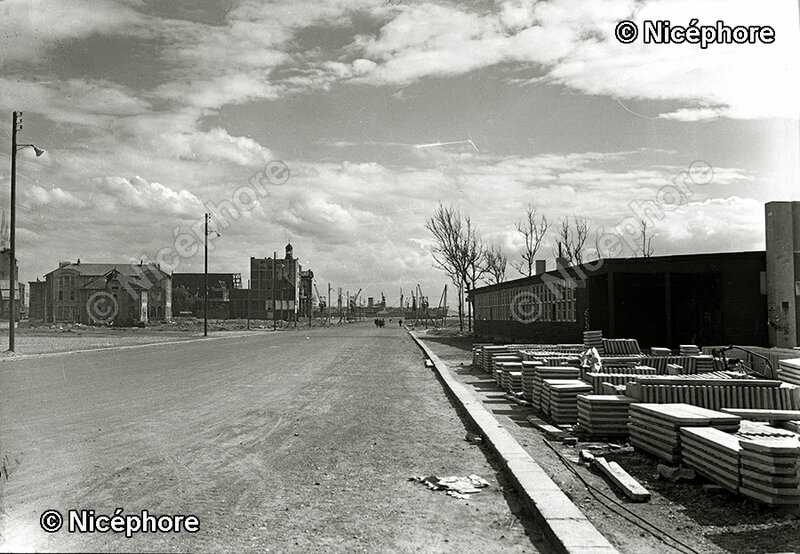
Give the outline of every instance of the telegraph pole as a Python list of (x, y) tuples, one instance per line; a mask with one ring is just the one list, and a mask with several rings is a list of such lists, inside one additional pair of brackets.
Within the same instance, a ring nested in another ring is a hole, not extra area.
[(208, 336), (208, 226), (209, 214), (205, 212), (204, 216), (205, 230), (204, 253), (204, 336)]
[(330, 326), (331, 310), (331, 295), (330, 297), (331, 287), (330, 282), (328, 282), (328, 289), (327, 293), (328, 301), (327, 305), (328, 317), (327, 316), (328, 322), (328, 326)]
[(12, 137), (10, 189), (10, 245), (9, 268), (9, 351), (14, 353), (15, 347), (15, 319), (14, 315), (15, 307), (15, 249), (15, 207), (16, 185), (16, 165), (17, 135), (18, 129), (22, 123), (18, 121), (19, 116), (17, 112), (13, 112), (12, 122)]

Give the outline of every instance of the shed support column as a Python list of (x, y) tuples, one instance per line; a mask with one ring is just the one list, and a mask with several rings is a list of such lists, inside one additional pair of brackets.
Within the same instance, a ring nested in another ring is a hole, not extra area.
[(615, 311), (614, 288), (614, 275), (612, 271), (608, 271), (608, 328), (609, 338), (615, 338)]

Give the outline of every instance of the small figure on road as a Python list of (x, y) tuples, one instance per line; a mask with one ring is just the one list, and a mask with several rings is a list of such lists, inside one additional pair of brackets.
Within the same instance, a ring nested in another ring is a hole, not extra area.
[(401, 319), (397, 322), (399, 323), (399, 327), (402, 327), (403, 323), (402, 319)]

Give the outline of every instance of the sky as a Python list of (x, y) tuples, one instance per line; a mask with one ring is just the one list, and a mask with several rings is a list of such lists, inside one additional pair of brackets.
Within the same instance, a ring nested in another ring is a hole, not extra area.
[[(250, 1), (62, 0), (0, 0), (0, 110), (5, 121), (0, 132), (0, 201), (8, 217), (12, 110), (24, 112), (19, 143), (33, 143), (47, 152), (38, 158), (26, 147), (17, 158), (17, 254), (20, 280), (28, 282), (56, 268), (60, 260), (99, 262), (158, 261), (174, 271), (202, 271), (202, 214), (212, 212), (209, 271), (240, 272), (247, 283), (250, 257), (269, 257), (290, 241), (304, 268), (312, 268), (322, 295), (327, 284), (396, 303), (417, 284), (435, 300), (448, 278), (434, 266), (426, 222), (440, 202), (469, 215), (486, 243), (500, 247), (511, 262), (519, 259), (524, 237), (514, 229), (530, 203), (553, 224), (538, 257), (554, 265), (555, 226), (562, 217), (586, 217), (590, 224), (590, 243), (610, 234), (622, 237), (620, 256), (634, 256), (637, 242), (631, 223), (646, 217), (655, 255), (764, 249), (764, 202), (800, 199), (800, 40), (798, 6), (794, 1), (738, 2), (573, 0), (436, 2), (395, 0)], [(702, 25), (770, 25), (776, 30), (773, 44), (669, 44), (621, 43), (615, 36), (616, 23), (664, 20), (686, 26), (694, 18)], [(507, 278), (520, 276), (509, 264)]]

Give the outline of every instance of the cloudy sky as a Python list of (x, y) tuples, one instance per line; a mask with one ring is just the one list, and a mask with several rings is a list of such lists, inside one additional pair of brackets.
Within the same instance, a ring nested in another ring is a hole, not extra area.
[[(161, 256), (182, 271), (201, 271), (203, 260), (190, 231), (207, 209), (234, 202), (242, 209), (219, 222), (222, 237), (213, 239), (210, 270), (249, 273), (249, 258), (270, 256), (290, 239), (304, 265), (313, 268), (323, 291), (325, 282), (377, 298), (383, 290), (392, 302), (416, 283), (437, 299), (446, 280), (432, 265), (424, 222), (440, 201), (469, 213), (484, 237), (515, 260), (523, 240), (513, 227), (531, 202), (552, 221), (578, 214), (591, 220), (592, 234), (612, 232), (643, 204), (665, 208), (652, 224), (655, 254), (763, 249), (763, 203), (775, 199), (800, 199), (798, 120), (800, 96), (798, 10), (796, 1), (739, 2), (567, 0), (531, 1), (416, 2), (401, 0), (294, 1), (0, 0), (0, 101), (3, 117), (0, 176), (1, 205), (8, 207), (11, 110), (24, 111), (22, 143), (33, 142), (48, 153), (37, 159), (29, 148), (18, 156), (17, 238), (21, 280), (32, 280), (55, 268), (59, 260), (120, 261)], [(694, 17), (702, 24), (771, 25), (777, 33), (774, 44), (709, 45), (620, 44), (613, 35), (617, 21), (667, 20), (684, 26)], [(252, 177), (274, 160), (284, 163), (290, 176), (255, 190)], [(686, 181), (686, 171), (698, 160), (714, 169), (710, 183)], [(665, 191), (684, 181), (678, 202), (664, 205)], [(552, 263), (551, 234), (542, 253)], [(470, 140), (471, 144), (418, 146)]]

